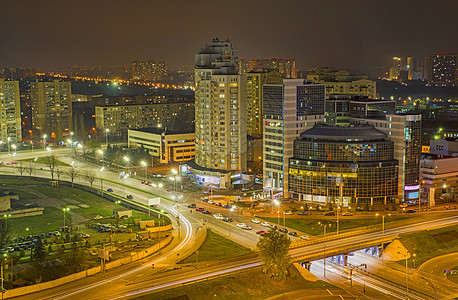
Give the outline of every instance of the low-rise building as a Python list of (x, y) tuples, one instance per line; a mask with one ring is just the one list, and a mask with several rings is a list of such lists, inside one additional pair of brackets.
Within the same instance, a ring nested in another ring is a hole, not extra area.
[(195, 156), (195, 133), (194, 129), (170, 129), (166, 127), (159, 128), (146, 128), (134, 130), (128, 130), (128, 143), (129, 147), (143, 147), (148, 150), (153, 159), (153, 165), (158, 163), (165, 164), (172, 162), (184, 162), (193, 159)]

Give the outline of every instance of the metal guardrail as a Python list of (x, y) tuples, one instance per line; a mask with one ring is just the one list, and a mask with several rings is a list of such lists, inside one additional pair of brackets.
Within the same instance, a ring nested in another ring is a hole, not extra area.
[(293, 261), (305, 261), (321, 259), (325, 257), (347, 253), (373, 246), (393, 240), (390, 238), (382, 238), (380, 239), (374, 240), (366, 242), (351, 244), (336, 248), (336, 247), (308, 253), (305, 255), (293, 257)]

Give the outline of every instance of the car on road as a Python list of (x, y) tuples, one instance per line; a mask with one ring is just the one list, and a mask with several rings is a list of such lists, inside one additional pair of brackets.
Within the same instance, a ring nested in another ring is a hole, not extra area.
[(291, 231), (287, 233), (290, 235), (293, 236), (298, 236), (297, 232)]
[(211, 214), (211, 212), (207, 210), (200, 211), (204, 214)]
[(199, 207), (195, 209), (197, 210), (195, 211), (204, 211), (205, 209), (201, 207)]
[(133, 198), (133, 196), (129, 194), (125, 197), (128, 199), (132, 200)]
[(291, 215), (294, 214), (290, 211), (285, 211), (284, 214), (287, 215)]
[(201, 200), (204, 202), (208, 202), (209, 198), (208, 200), (208, 197), (203, 197)]
[(408, 205), (408, 203), (403, 203), (399, 206), (402, 208), (406, 208)]
[(145, 181), (143, 180), (142, 179), (141, 184), (145, 184)]
[(306, 235), (302, 235), (301, 238), (302, 239), (306, 240), (310, 240), (310, 236)]
[(262, 234), (266, 232), (264, 230), (260, 230), (255, 233), (257, 234)]
[(302, 211), (297, 214), (299, 215), (308, 215), (308, 212), (306, 211)]
[(186, 207), (191, 208), (196, 208), (196, 204), (190, 204)]
[(268, 222), (264, 222), (260, 224), (262, 225), (260, 226), (269, 227), (270, 227), (270, 224)]
[(249, 225), (245, 225), (244, 227), (241, 227), (241, 229), (246, 230), (252, 230), (253, 227)]
[(244, 223), (240, 223), (236, 225), (236, 227), (241, 228), (245, 226), (248, 226)]
[(220, 220), (224, 219), (223, 215), (219, 213), (215, 214), (212, 216), (216, 219)]
[(414, 213), (417, 211), (414, 209), (410, 209), (405, 212), (407, 213)]
[(341, 215), (344, 216), (353, 216), (354, 214), (350, 212), (345, 212)]
[(226, 217), (222, 219), (224, 220), (222, 221), (227, 222), (232, 222), (233, 221), (231, 217)]
[(261, 220), (255, 219), (254, 219), (250, 221), (253, 223), (258, 224), (262, 223), (259, 221)]
[(331, 211), (329, 212), (327, 212), (323, 215), (326, 216), (335, 216), (335, 213)]
[(94, 220), (98, 220), (104, 218), (102, 216), (98, 215), (97, 214), (94, 218)]
[(284, 233), (288, 233), (288, 230), (285, 228), (280, 228), (279, 231)]
[(170, 192), (171, 190), (171, 188), (167, 188), (167, 191)]
[(207, 200), (209, 201), (206, 203), (210, 204), (214, 204), (215, 203), (211, 200)]
[(113, 192), (113, 189), (109, 188), (108, 187), (107, 192)]
[(277, 228), (277, 225), (273, 224), (269, 224), (269, 226), (272, 230), (273, 229)]
[(82, 232), (78, 233), (78, 237), (85, 238), (89, 238), (90, 236), (90, 235), (86, 233), (80, 233)]

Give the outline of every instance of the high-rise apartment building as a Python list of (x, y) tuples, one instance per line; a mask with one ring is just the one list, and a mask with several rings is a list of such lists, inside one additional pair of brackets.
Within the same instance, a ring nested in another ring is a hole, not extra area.
[(273, 69), (277, 70), (283, 78), (289, 78), (293, 79), (297, 78), (297, 74), (296, 61), (293, 59), (278, 58), (264, 59), (255, 59), (247, 60), (243, 58), (238, 62), (240, 73), (244, 74), (249, 72), (258, 70), (263, 69)]
[[(239, 74), (237, 69), (238, 55), (228, 40), (224, 41), (215, 38), (195, 55), (195, 123), (196, 139), (195, 162), (201, 169), (201, 173), (207, 169), (237, 172), (242, 172), (246, 171), (247, 157), (246, 106), (246, 75)], [(215, 171), (214, 177), (218, 177)], [(218, 179), (215, 183), (220, 184)]]
[(343, 70), (334, 70), (326, 68), (321, 68), (315, 70), (307, 75), (307, 79), (313, 80), (317, 83), (321, 83), (325, 85), (326, 89), (326, 95), (335, 94), (346, 94), (357, 95), (367, 97), (372, 99), (376, 99), (376, 82), (367, 79), (367, 76), (361, 75), (355, 75)]
[(398, 80), (400, 75), (400, 73), (402, 70), (402, 59), (399, 57), (394, 56), (392, 62), (392, 66), (389, 70), (389, 79), (392, 80)]
[(18, 81), (12, 81), (0, 79), (0, 141), (7, 142), (8, 140), (15, 143), (22, 140), (21, 123), (20, 104), (20, 100), (19, 85)]
[(41, 135), (47, 134), (49, 138), (55, 138), (59, 139), (71, 130), (72, 122), (72, 107), (71, 86), (71, 82), (67, 81), (53, 80), (51, 81), (41, 81), (31, 82), (32, 125), (34, 131), (38, 131)]
[(247, 134), (253, 137), (262, 138), (263, 134), (262, 100), (263, 90), (263, 84), (282, 84), (283, 80), (280, 73), (276, 70), (271, 69), (267, 70), (259, 69), (247, 73), (247, 86), (246, 91), (247, 111)]
[(147, 81), (158, 82), (163, 80), (166, 78), (168, 71), (167, 65), (163, 62), (159, 61), (134, 61), (131, 63), (132, 75), (132, 80), (137, 81)]
[(428, 77), (430, 85), (441, 86), (452, 86), (458, 84), (458, 70), (457, 66), (458, 60), (458, 54), (454, 53), (446, 53), (442, 52), (441, 54), (437, 54), (429, 56), (429, 75)]
[(284, 79), (282, 84), (265, 84), (263, 87), (263, 130), (264, 134), (263, 147), (263, 178), (264, 190), (284, 198), (288, 197), (288, 159), (293, 156), (293, 143), (300, 133), (316, 124), (323, 121), (325, 101), (325, 86), (322, 84), (315, 84), (312, 80), (302, 79)]

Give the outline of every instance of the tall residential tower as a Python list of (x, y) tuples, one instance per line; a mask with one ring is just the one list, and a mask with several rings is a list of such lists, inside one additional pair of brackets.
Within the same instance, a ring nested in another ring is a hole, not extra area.
[(19, 90), (19, 85), (18, 81), (8, 81), (0, 78), (0, 141), (7, 142), (8, 140), (15, 143), (22, 140), (21, 129), (20, 99)]

